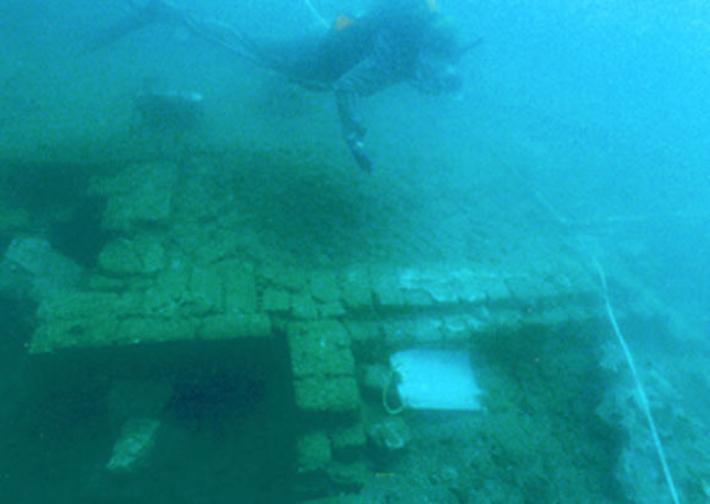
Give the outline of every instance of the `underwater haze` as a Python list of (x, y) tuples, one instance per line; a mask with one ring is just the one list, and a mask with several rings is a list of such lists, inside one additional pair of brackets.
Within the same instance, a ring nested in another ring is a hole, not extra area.
[(254, 503), (367, 504), (710, 503), (710, 3), (697, 0), (626, 2), (610, 0), (172, 0), (4, 0), (0, 5), (0, 370), (0, 503)]

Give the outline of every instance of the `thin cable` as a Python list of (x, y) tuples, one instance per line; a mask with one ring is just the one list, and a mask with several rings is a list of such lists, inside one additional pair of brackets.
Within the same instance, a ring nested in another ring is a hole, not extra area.
[[(634, 359), (626, 340), (619, 326), (610, 300), (605, 272), (596, 257), (587, 250), (580, 236), (570, 232), (569, 223), (540, 191), (533, 190), (533, 199), (552, 216), (558, 224), (575, 238), (579, 245), (579, 250), (582, 255), (588, 257), (594, 266), (599, 277), (606, 312), (614, 333), (621, 347), (636, 388), (641, 410), (646, 418), (657, 454), (673, 504), (680, 504), (678, 493), (666, 457), (651, 410), (649, 401), (638, 374)], [(515, 167), (510, 168), (521, 179), (526, 181)]]
[(323, 16), (319, 12), (312, 3), (311, 0), (304, 0), (305, 3), (308, 9), (314, 17), (321, 25), (327, 29), (330, 28), (329, 24)]
[(592, 260), (600, 279), (606, 311), (613, 330), (622, 349), (634, 381), (640, 406), (646, 418), (670, 494), (674, 504), (680, 504), (677, 490), (666, 458), (665, 451), (661, 442), (651, 410), (648, 398), (639, 378), (634, 360), (625, 338), (620, 329), (609, 298), (606, 276), (603, 269), (597, 259), (593, 257)]

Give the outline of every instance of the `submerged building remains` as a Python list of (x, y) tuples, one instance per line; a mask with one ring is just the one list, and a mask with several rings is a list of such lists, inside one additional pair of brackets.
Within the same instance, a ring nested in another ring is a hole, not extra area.
[[(620, 384), (623, 368), (606, 365), (611, 340), (595, 274), (554, 225), (517, 229), (514, 221), (534, 208), (523, 204), (506, 221), (480, 215), (496, 207), (479, 192), (466, 201), (437, 203), (432, 214), (390, 205), (364, 187), (345, 187), (334, 177), (315, 178), (298, 166), (273, 172), (283, 160), (260, 154), (238, 159), (231, 155), (176, 161), (134, 161), (87, 173), (86, 192), (76, 197), (102, 201), (95, 229), (75, 228), (74, 233), (93, 233), (101, 242), (93, 259), (84, 259), (82, 278), (65, 288), (34, 296), (37, 320), (26, 348), (32, 356), (32, 400), (63, 416), (78, 401), (86, 408), (85, 429), (72, 426), (66, 440), (55, 431), (54, 460), (74, 461), (77, 481), (90, 469), (102, 485), (75, 484), (86, 495), (114, 494), (116, 503), (135, 494), (187, 495), (210, 491), (216, 503), (241, 493), (246, 502), (508, 502), (611, 502), (628, 490), (630, 476), (618, 463), (631, 461), (624, 438), (636, 425), (623, 424), (617, 396), (610, 399), (608, 390), (629, 390)], [(457, 350), (469, 353), (482, 389), (482, 410), (465, 413), (410, 411), (391, 416), (397, 372), (388, 366), (391, 354), (412, 348)], [(646, 301), (625, 302), (620, 314), (627, 320), (653, 320)], [(32, 285), (56, 284), (53, 271), (26, 271)], [(71, 255), (70, 248), (45, 246), (47, 257)], [(613, 286), (629, 292), (619, 276)], [(69, 228), (74, 217), (63, 217)]]

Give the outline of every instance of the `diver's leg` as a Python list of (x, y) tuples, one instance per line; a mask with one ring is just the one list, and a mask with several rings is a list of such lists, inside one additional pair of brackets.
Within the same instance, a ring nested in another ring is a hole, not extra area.
[(358, 165), (367, 172), (372, 171), (372, 162), (365, 151), (364, 140), (366, 129), (357, 113), (357, 107), (360, 97), (369, 96), (390, 86), (398, 80), (397, 75), (392, 72), (394, 65), (383, 56), (382, 51), (376, 50), (371, 57), (363, 61), (338, 79), (333, 86), (335, 94), (337, 109), (344, 138), (349, 149)]

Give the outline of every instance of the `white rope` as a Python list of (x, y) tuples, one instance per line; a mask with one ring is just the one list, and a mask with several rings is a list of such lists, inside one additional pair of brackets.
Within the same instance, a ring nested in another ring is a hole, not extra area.
[[(680, 504), (678, 493), (670, 470), (662, 443), (659, 436), (655, 421), (653, 417), (647, 395), (638, 374), (633, 356), (625, 338), (619, 326), (610, 300), (605, 272), (596, 257), (588, 251), (579, 235), (575, 236), (582, 254), (589, 257), (594, 266), (599, 277), (607, 316), (624, 355), (635, 385), (640, 407), (647, 421), (658, 458), (660, 462), (666, 483), (673, 503)], [(540, 191), (534, 190), (533, 197), (538, 204), (547, 211), (562, 228), (569, 230), (569, 221), (565, 219)], [(521, 180), (525, 180), (516, 168), (511, 169)]]
[(651, 410), (648, 398), (640, 380), (633, 357), (625, 338), (620, 329), (609, 298), (606, 276), (602, 267), (596, 258), (592, 258), (595, 267), (600, 279), (605, 307), (610, 323), (624, 354), (629, 369), (630, 369), (635, 385), (640, 407), (646, 418), (656, 450), (673, 503), (678, 504), (680, 503), (677, 490), (666, 458), (665, 451), (661, 442)]

